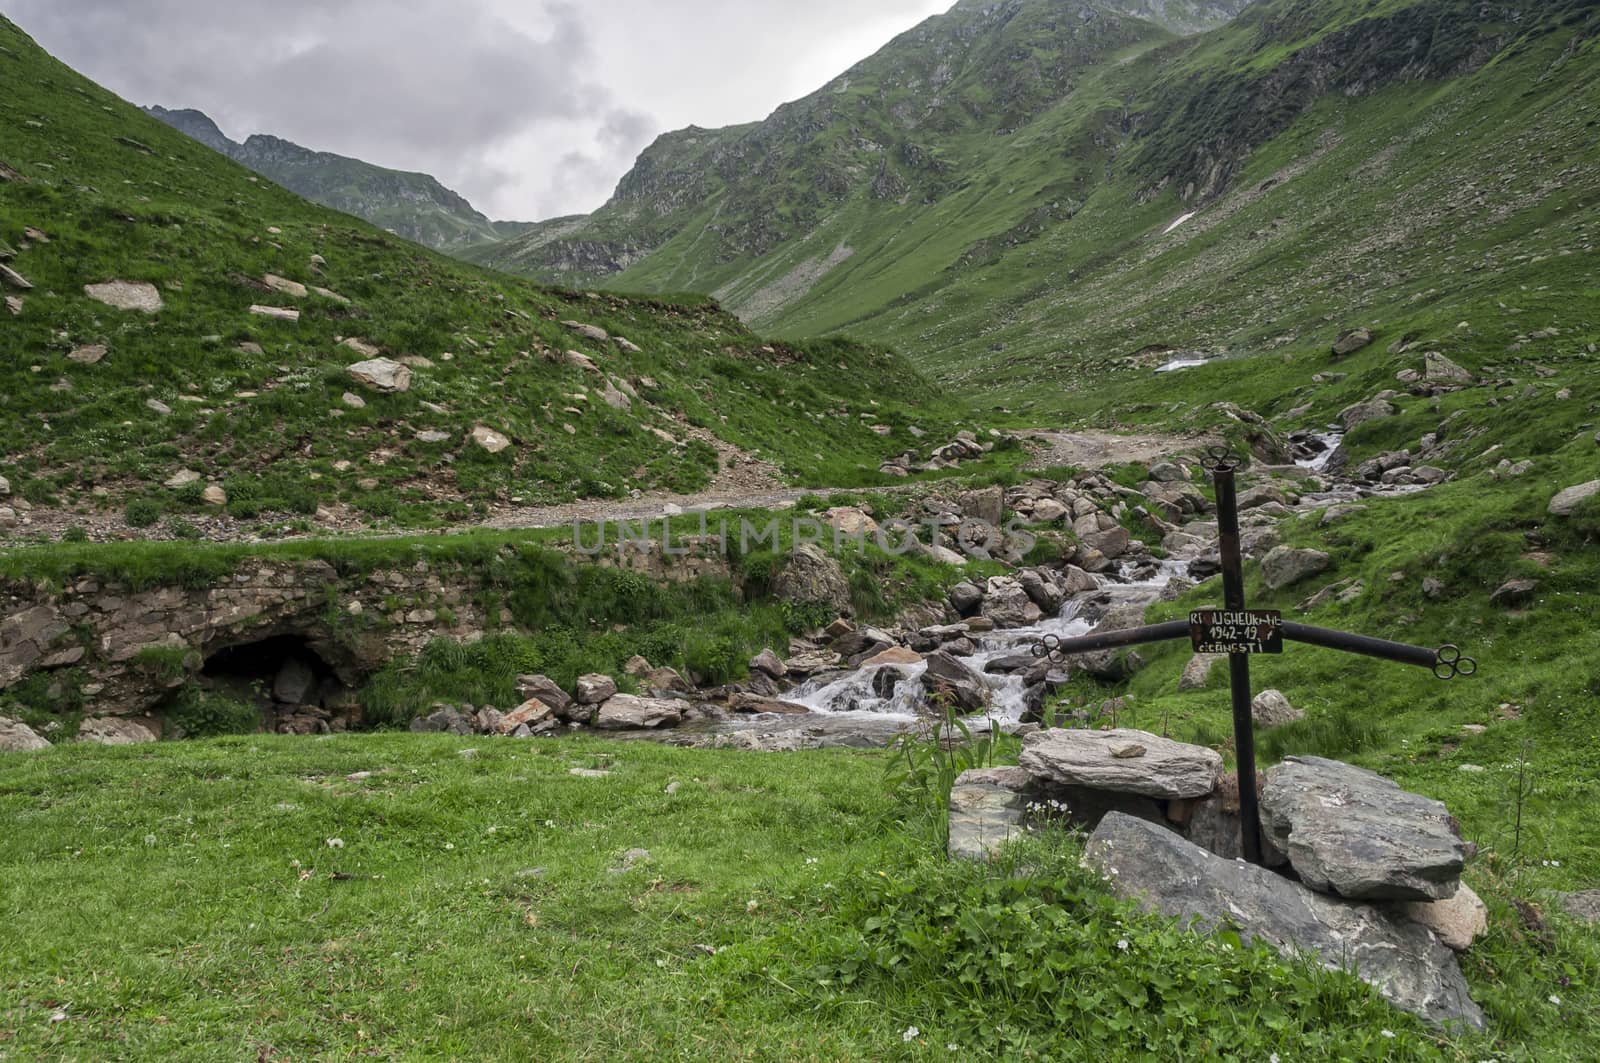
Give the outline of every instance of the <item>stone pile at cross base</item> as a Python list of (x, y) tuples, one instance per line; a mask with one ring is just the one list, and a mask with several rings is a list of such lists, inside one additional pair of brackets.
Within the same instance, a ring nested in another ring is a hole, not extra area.
[(1222, 757), (1210, 749), (1128, 729), (1096, 730), (1052, 728), (1025, 736), (1019, 766), (972, 770), (957, 778), (950, 794), (949, 851), (953, 857), (984, 859), (1036, 826), (1061, 822), (1090, 829), (1085, 858), (1118, 895), (1204, 931), (1231, 928), (1246, 942), (1265, 942), (1285, 954), (1311, 954), (1327, 967), (1351, 970), (1395, 1005), (1439, 1026), (1485, 1027), (1455, 958), (1487, 928), (1485, 905), (1459, 877), (1471, 851), (1442, 803), (1406, 791), (1374, 772), (1319, 757), (1289, 757), (1263, 774), (1260, 790), (1265, 868), (1242, 860), (1237, 779), (1222, 772)]

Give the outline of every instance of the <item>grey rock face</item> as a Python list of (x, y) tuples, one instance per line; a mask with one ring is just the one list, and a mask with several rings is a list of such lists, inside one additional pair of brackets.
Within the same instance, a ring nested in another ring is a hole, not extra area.
[(1600, 890), (1588, 890), (1584, 891), (1555, 894), (1556, 903), (1569, 917), (1591, 924), (1600, 923)]
[(1376, 773), (1335, 761), (1312, 757), (1291, 757), (1267, 771), (1261, 801), (1263, 831), (1275, 846), (1286, 853), (1300, 879), (1311, 889), (1355, 899), (1434, 900), (1451, 897), (1458, 887), (1466, 849), (1452, 826), (1443, 803), (1408, 792)]
[(1261, 867), (1216, 856), (1163, 828), (1122, 814), (1109, 814), (1089, 838), (1085, 859), (1108, 876), (1117, 895), (1136, 900), (1148, 910), (1190, 921), (1203, 932), (1230, 925), (1248, 940), (1266, 942), (1286, 955), (1311, 953), (1327, 967), (1349, 969), (1370, 983), (1392, 1004), (1438, 1025), (1461, 1025), (1483, 1030), (1486, 1021), (1471, 997), (1453, 953), (1435, 939), (1429, 929), (1380, 908), (1323, 896)]
[(1291, 585), (1308, 577), (1325, 571), (1332, 563), (1329, 555), (1320, 551), (1281, 546), (1269, 552), (1261, 561), (1261, 569), (1264, 581), (1270, 589), (1277, 590)]
[(1221, 774), (1222, 757), (1213, 750), (1177, 742), (1141, 731), (1126, 729), (1102, 731), (1052, 729), (1025, 736), (1019, 763), (1033, 775), (1057, 783), (1165, 799), (1200, 798), (1212, 793)]

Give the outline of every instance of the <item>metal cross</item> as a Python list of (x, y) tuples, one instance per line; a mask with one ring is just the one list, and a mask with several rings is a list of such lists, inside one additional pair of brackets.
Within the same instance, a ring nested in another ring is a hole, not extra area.
[(1072, 638), (1049, 635), (1033, 646), (1032, 655), (1061, 663), (1074, 655), (1188, 637), (1197, 651), (1228, 654), (1235, 749), (1239, 782), (1242, 853), (1252, 864), (1262, 864), (1249, 667), (1251, 653), (1281, 653), (1284, 639), (1428, 668), (1441, 680), (1475, 674), (1477, 663), (1452, 644), (1433, 649), (1285, 621), (1278, 611), (1246, 610), (1235, 476), (1244, 459), (1224, 447), (1211, 447), (1201, 462), (1215, 483), (1225, 608), (1196, 610), (1185, 620)]

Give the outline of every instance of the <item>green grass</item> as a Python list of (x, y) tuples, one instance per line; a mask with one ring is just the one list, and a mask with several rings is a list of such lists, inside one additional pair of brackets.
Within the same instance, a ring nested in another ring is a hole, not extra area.
[[(929, 855), (925, 805), (884, 785), (884, 754), (840, 751), (765, 756), (585, 739), (515, 742), (398, 735), (298, 739), (242, 737), (142, 747), (72, 748), (0, 757), (0, 807), (14, 827), (0, 844), (0, 896), (9, 929), (0, 945), (0, 1051), (26, 1059), (417, 1058), (528, 1059), (1136, 1058), (1543, 1059), (1582, 1059), (1589, 1048), (1593, 944), (1562, 927), (1549, 941), (1519, 933), (1488, 882), (1497, 928), (1467, 969), (1494, 1019), (1524, 1018), (1502, 1041), (1441, 1042), (1354, 980), (1184, 933), (1115, 904), (1077, 863), (1077, 842), (1044, 840), (997, 870), (947, 864)], [(1494, 994), (1492, 977), (1521, 990), (1566, 969), (1570, 983), (1515, 1004)], [(577, 778), (571, 768), (605, 768), (608, 778)], [(621, 871), (629, 848), (651, 854)]]
[[(495, 505), (625, 497), (632, 490), (690, 491), (706, 487), (718, 466), (714, 448), (689, 433), (696, 426), (771, 463), (788, 482), (828, 486), (880, 484), (882, 459), (918, 444), (906, 428), (924, 428), (931, 447), (971, 424), (971, 413), (888, 350), (836, 340), (768, 344), (712, 304), (554, 291), (447, 258), (300, 199), (138, 111), (49, 57), (10, 22), (0, 21), (0, 69), (10, 89), (0, 101), (4, 161), (23, 178), (0, 183), (0, 241), (19, 252), (10, 265), (34, 284), (0, 335), (0, 429), (9, 441), (0, 469), (19, 495), (38, 505), (124, 513), (134, 527), (216, 511), (199, 497), (207, 482), (224, 487), (229, 514), (246, 522), (283, 514), (299, 520), (328, 505), (378, 524), (417, 526), (471, 520)], [(423, 358), (408, 392), (384, 396), (361, 388), (344, 371), (362, 357), (339, 341), (361, 337), (391, 357)], [(116, 278), (155, 284), (165, 305), (156, 314), (114, 310), (86, 297), (83, 286)], [(601, 401), (607, 379), (566, 364), (566, 350), (578, 350), (639, 394), (624, 411)], [(637, 353), (579, 337), (560, 323), (568, 318), (595, 324), (638, 345)], [(300, 299), (263, 288), (267, 273), (334, 291), (347, 303), (314, 292)], [(492, 456), (466, 440), (478, 423), (507, 435), (514, 446)], [(299, 322), (276, 321), (249, 313), (253, 304), (298, 308)], [(96, 343), (108, 349), (97, 365), (78, 364), (67, 354)], [(205, 480), (177, 490), (162, 485), (184, 467)], [(418, 441), (425, 429), (451, 433), (443, 444)], [(865, 414), (892, 427), (888, 438), (874, 434)], [(358, 410), (341, 401), (347, 389), (366, 399)], [(28, 226), (48, 234), (48, 243), (24, 239)]]

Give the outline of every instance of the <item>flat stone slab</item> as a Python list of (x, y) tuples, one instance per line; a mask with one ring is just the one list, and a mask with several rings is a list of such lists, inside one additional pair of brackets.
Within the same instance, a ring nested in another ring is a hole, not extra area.
[(1486, 1020), (1471, 997), (1454, 954), (1428, 928), (1380, 907), (1327, 897), (1265, 869), (1240, 861), (1223, 859), (1154, 824), (1117, 813), (1108, 814), (1088, 840), (1086, 861), (1109, 878), (1113, 891), (1151, 911), (1184, 920), (1205, 933), (1226, 927), (1235, 929), (1243, 940), (1266, 942), (1286, 956), (1309, 954), (1329, 969), (1351, 970), (1396, 1006), (1439, 1026), (1463, 1025), (1482, 1030)]
[(1443, 803), (1403, 790), (1398, 784), (1373, 772), (1335, 761), (1314, 757), (1290, 757), (1267, 771), (1261, 801), (1263, 832), (1283, 852), (1308, 888), (1345, 897), (1374, 900), (1440, 900), (1455, 894), (1467, 853)]
[(955, 780), (950, 794), (948, 854), (952, 859), (989, 860), (1003, 844), (1026, 833), (1025, 823), (1029, 802), (1024, 792), (1032, 779), (1022, 768), (1001, 767), (965, 771)]
[(1171, 800), (1204, 797), (1214, 790), (1222, 771), (1222, 756), (1212, 750), (1129, 729), (1098, 731), (1054, 728), (1025, 736), (1019, 763), (1034, 776), (1061, 784)]

